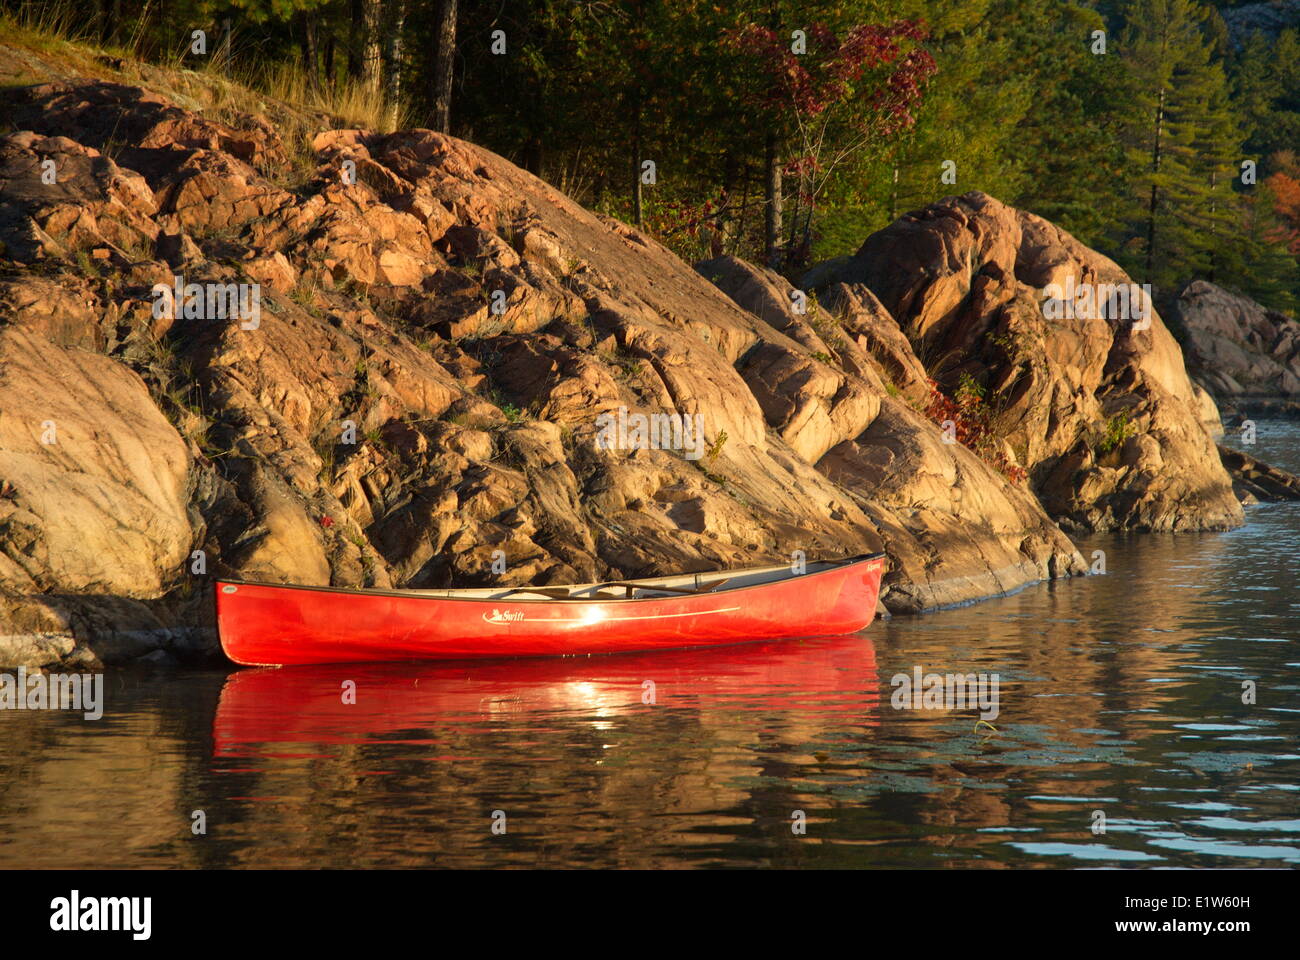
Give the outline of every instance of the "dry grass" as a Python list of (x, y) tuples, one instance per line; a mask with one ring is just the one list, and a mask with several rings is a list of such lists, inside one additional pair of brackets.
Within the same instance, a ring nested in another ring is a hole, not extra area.
[(248, 86), (265, 91), (267, 95), (310, 113), (329, 116), (339, 127), (370, 129), (380, 132), (389, 132), (410, 125), (410, 112), (405, 104), (388, 102), (379, 94), (360, 83), (341, 81), (333, 84), (319, 83), (314, 85), (296, 63), (283, 63), (260, 76), (248, 78)]
[[(142, 38), (140, 25), (118, 45), (104, 46), (86, 32), (90, 28), (83, 8), (65, 0), (53, 0), (49, 3), (29, 4), (16, 13), (0, 13), (0, 42), (31, 51), (69, 75), (101, 76), (150, 87), (188, 109), (211, 114), (214, 119), (233, 120), (240, 114), (262, 114), (275, 123), (296, 161), (311, 156), (310, 142), (316, 133), (329, 128), (358, 128), (386, 132), (409, 125), (413, 115), (406, 103), (388, 103), (380, 93), (360, 83), (341, 80), (335, 83), (312, 83), (296, 59), (284, 60), (268, 68), (242, 68), (237, 36), (228, 48), (218, 36), (209, 39), (209, 56), (200, 58), (189, 53), (188, 44), (151, 63), (138, 58)], [(29, 82), (41, 82), (47, 78), (33, 75)]]

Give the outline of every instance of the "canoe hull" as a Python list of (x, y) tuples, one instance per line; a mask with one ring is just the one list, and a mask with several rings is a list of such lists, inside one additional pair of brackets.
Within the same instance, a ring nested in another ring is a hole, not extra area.
[(366, 591), (218, 581), (216, 587), (217, 626), (223, 648), (230, 660), (243, 665), (268, 666), (370, 661), (605, 654), (856, 633), (873, 620), (884, 560), (874, 557), (772, 583), (706, 594), (615, 601), (513, 600), (427, 596), (398, 591)]

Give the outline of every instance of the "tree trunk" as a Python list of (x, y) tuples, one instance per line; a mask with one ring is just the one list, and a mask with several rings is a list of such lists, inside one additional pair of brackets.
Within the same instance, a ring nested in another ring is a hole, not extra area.
[(383, 92), (391, 123), (396, 123), (398, 106), (401, 96), (402, 35), (405, 15), (405, 0), (385, 0), (383, 23), (384, 40), (383, 51)]
[(721, 207), (719, 215), (715, 222), (714, 228), (724, 246), (729, 239), (734, 228), (734, 213), (722, 213), (721, 210), (731, 210), (730, 200), (735, 189), (739, 166), (734, 152), (729, 149), (725, 152), (722, 177), (722, 186), (720, 196)]
[(361, 0), (363, 11), (363, 35), (361, 51), (361, 82), (364, 90), (373, 97), (378, 98), (382, 92), (382, 51), (381, 47), (382, 13), (381, 0)]
[(365, 39), (364, 34), (364, 10), (365, 0), (349, 0), (349, 19), (347, 61), (347, 75), (350, 81), (357, 82), (361, 81), (363, 74), (362, 58)]
[(314, 89), (318, 84), (318, 58), (315, 17), (313, 13), (304, 10), (299, 13), (298, 22), (300, 37), (300, 48), (303, 70), (309, 87)]
[(326, 85), (333, 88), (336, 80), (335, 64), (336, 38), (332, 29), (326, 37), (323, 54), (323, 68)]
[(737, 255), (744, 240), (749, 203), (751, 180), (749, 165), (747, 161), (743, 167), (741, 176), (742, 190), (741, 200), (733, 237), (731, 251), (732, 255)]
[[(1158, 202), (1158, 188), (1153, 179), (1149, 202), (1145, 273), (1144, 282), (1151, 284), (1155, 242), (1155, 221)], [(1152, 171), (1154, 176), (1160, 170), (1164, 112), (1165, 93), (1162, 87), (1159, 93), (1155, 119), (1155, 133), (1153, 147)]]
[(789, 218), (790, 227), (785, 249), (787, 256), (794, 251), (798, 232), (798, 227), (803, 205), (804, 189), (804, 183), (802, 177), (796, 181), (793, 209)]
[(430, 78), (430, 100), (431, 104), (430, 127), (442, 133), (450, 133), (450, 114), (452, 93), (458, 6), (458, 0), (438, 0), (434, 27), (435, 55)]
[(522, 150), (522, 165), (526, 171), (541, 179), (545, 179), (543, 175), (543, 165), (545, 158), (544, 146), (539, 134), (532, 131)]
[(641, 172), (642, 159), (641, 155), (640, 96), (639, 91), (633, 95), (637, 98), (634, 110), (633, 137), (632, 142), (632, 188), (633, 222), (640, 229), (643, 224), (643, 202)]
[(815, 197), (808, 204), (802, 232), (797, 249), (798, 262), (801, 269), (805, 268), (811, 263), (811, 226), (815, 209)]
[(101, 0), (100, 7), (100, 34), (102, 43), (107, 44), (111, 42), (116, 32), (119, 19), (119, 0)]
[[(1208, 228), (1211, 232), (1212, 236), (1217, 233), (1217, 223), (1216, 219), (1217, 209), (1217, 198), (1215, 191), (1217, 184), (1217, 171), (1211, 168), (1210, 175), (1210, 218)], [(1218, 241), (1211, 244), (1209, 256), (1208, 280), (1212, 283), (1216, 283), (1217, 254)]]
[(225, 18), (222, 23), (222, 38), (214, 61), (221, 64), (225, 72), (229, 72), (232, 43), (233, 24), (231, 18)]
[(765, 254), (768, 265), (774, 269), (779, 268), (779, 240), (782, 224), (782, 191), (781, 176), (777, 153), (777, 140), (775, 132), (769, 132), (766, 137), (765, 150)]

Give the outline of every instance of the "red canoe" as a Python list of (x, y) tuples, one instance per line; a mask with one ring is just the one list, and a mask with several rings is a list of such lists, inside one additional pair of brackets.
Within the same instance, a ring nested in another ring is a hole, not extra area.
[(798, 575), (787, 565), (563, 587), (488, 588), (449, 590), (383, 590), (293, 586), (231, 581), (216, 582), (217, 624), (222, 647), (230, 659), (242, 665), (279, 666), (337, 662), (571, 655), (627, 652), (854, 633), (866, 627), (874, 617), (885, 557), (876, 555), (810, 563)]

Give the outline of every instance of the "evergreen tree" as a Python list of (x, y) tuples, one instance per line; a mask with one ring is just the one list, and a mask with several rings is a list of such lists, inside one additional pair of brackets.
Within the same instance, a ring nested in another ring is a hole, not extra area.
[(1294, 315), (1300, 303), (1300, 265), (1287, 248), (1287, 235), (1280, 226), (1275, 207), (1277, 199), (1270, 183), (1261, 183), (1238, 197), (1238, 228), (1230, 243), (1225, 246), (1222, 262), (1216, 276), (1216, 281), (1238, 290), (1267, 307)]
[(1090, 246), (1100, 246), (1121, 215), (1122, 193), (1114, 188), (1124, 177), (1124, 153), (1118, 131), (1128, 105), (1123, 101), (1123, 64), (1108, 26), (1098, 12), (1065, 0), (1001, 0), (998, 21), (1016, 50), (1015, 67), (1031, 76), (1032, 98), (1016, 133), (1024, 185), (1016, 195), (1002, 198), (1054, 222)]
[(1190, 0), (1133, 0), (1126, 10), (1121, 52), (1126, 67), (1125, 86), (1129, 108), (1123, 133), (1127, 164), (1128, 207), (1120, 248), (1120, 259), (1140, 281), (1171, 290), (1193, 276), (1213, 276), (1216, 249), (1233, 228), (1234, 205), (1228, 202), (1240, 155), (1240, 130), (1229, 103), (1227, 81), (1221, 64), (1211, 60), (1212, 45), (1201, 28), (1210, 10)]
[[(1008, 201), (1025, 187), (1016, 132), (1034, 97), (1032, 78), (1012, 67), (1018, 59), (1011, 40), (995, 29), (997, 6), (992, 0), (926, 3), (938, 70), (932, 89), (918, 111), (918, 122), (911, 136), (903, 136), (899, 149), (884, 156), (889, 168), (885, 181), (887, 210), (889, 220), (947, 195), (980, 190)], [(955, 183), (944, 182), (944, 169), (955, 175)]]
[(1263, 33), (1253, 33), (1244, 39), (1240, 48), (1230, 58), (1229, 67), (1234, 89), (1233, 100), (1245, 128), (1247, 155), (1263, 159), (1281, 150), (1300, 149), (1300, 36), (1295, 29), (1288, 29), (1271, 42)]

